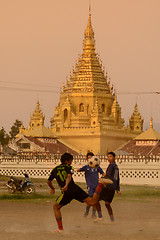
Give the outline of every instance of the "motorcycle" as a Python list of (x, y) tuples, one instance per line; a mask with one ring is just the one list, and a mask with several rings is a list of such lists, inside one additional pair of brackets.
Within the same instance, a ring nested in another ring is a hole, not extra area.
[(31, 183), (31, 179), (30, 181), (28, 174), (24, 174), (24, 182), (21, 180), (15, 177), (11, 176), (10, 179), (6, 185), (8, 188), (9, 193), (21, 192), (21, 193), (23, 192), (28, 195), (33, 194), (35, 192), (35, 188), (33, 183)]

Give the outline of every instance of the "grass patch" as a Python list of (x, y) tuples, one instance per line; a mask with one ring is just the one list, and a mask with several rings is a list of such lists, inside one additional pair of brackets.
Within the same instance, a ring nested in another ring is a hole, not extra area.
[[(34, 183), (36, 191), (35, 193), (30, 196), (27, 195), (23, 193), (24, 194), (18, 193), (14, 194), (4, 193), (4, 190), (0, 192), (0, 200), (18, 200), (22, 201), (22, 200), (26, 201), (31, 200), (37, 201), (35, 200), (43, 200), (41, 201), (49, 199), (53, 200), (57, 198), (57, 197), (60, 193), (59, 187), (56, 181), (54, 179), (52, 183), (55, 187), (56, 191), (55, 195), (50, 195), (50, 191), (48, 186), (47, 183), (47, 179), (38, 179), (34, 178), (30, 180)], [(121, 183), (121, 197), (118, 197), (116, 193), (115, 196), (115, 200), (121, 200), (119, 201), (127, 200), (131, 201), (143, 199), (144, 201), (146, 198), (147, 202), (148, 200), (159, 199), (160, 197), (160, 186), (156, 187), (157, 186), (139, 185), (122, 185)], [(4, 187), (2, 188), (3, 190), (9, 178), (8, 176), (4, 176), (0, 175), (0, 187)], [(78, 185), (87, 192), (87, 190), (86, 183), (77, 183), (77, 185)], [(22, 176), (20, 179), (24, 179)]]
[(142, 198), (143, 196), (143, 198), (148, 197), (160, 197), (160, 191), (158, 190), (147, 190), (143, 189), (145, 190), (138, 190), (126, 191), (122, 192), (122, 197), (130, 197), (135, 198), (133, 197), (138, 197)]
[(57, 196), (57, 194), (53, 195), (45, 194), (36, 194), (36, 193), (31, 195), (21, 194), (1, 194), (0, 196), (0, 200), (34, 200), (38, 199), (36, 200), (40, 199), (43, 200), (44, 198), (44, 200), (48, 199), (52, 199), (52, 200), (56, 198)]
[(139, 200), (147, 201), (151, 201), (156, 200), (160, 198), (160, 185), (159, 187), (144, 185), (137, 186), (133, 185), (121, 185), (121, 195), (120, 197), (115, 194), (115, 200), (126, 201), (124, 200), (131, 201), (138, 201), (136, 200), (141, 201)]

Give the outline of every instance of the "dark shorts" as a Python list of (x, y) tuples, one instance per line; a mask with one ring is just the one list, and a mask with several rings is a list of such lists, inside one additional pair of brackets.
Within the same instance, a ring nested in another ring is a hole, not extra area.
[(93, 187), (88, 187), (88, 194), (91, 198), (92, 197), (96, 189), (96, 186), (95, 188)]
[(111, 186), (107, 185), (105, 186), (103, 186), (100, 196), (100, 199), (99, 200), (107, 201), (107, 202), (111, 203), (113, 199), (115, 192), (115, 188), (114, 187), (110, 185)]
[(57, 203), (63, 206), (68, 204), (69, 203), (74, 199), (78, 201), (83, 203), (83, 200), (87, 198), (88, 197), (90, 196), (82, 189), (77, 185), (75, 184), (71, 186), (70, 186), (67, 191), (61, 194), (56, 200)]

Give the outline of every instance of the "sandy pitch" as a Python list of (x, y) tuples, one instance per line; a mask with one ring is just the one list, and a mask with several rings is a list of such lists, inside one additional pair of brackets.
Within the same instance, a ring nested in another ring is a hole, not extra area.
[(87, 219), (83, 217), (83, 214), (85, 209), (85, 205), (74, 201), (62, 209), (64, 227), (66, 231), (62, 234), (53, 234), (52, 231), (57, 228), (52, 209), (52, 202), (34, 203), (4, 201), (0, 201), (0, 238), (3, 240), (49, 240), (53, 239), (73, 240), (81, 240), (86, 239), (91, 240), (160, 240), (160, 200), (152, 202), (144, 202), (134, 201), (130, 202), (118, 201), (112, 203), (115, 216), (115, 223), (110, 222), (107, 211), (104, 206), (104, 202), (101, 202), (103, 212), (104, 222), (102, 223), (93, 223), (93, 220), (90, 215)]

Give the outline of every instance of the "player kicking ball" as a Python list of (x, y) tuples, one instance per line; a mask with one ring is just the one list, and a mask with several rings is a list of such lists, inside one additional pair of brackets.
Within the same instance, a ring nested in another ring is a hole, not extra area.
[(68, 153), (64, 153), (61, 157), (61, 164), (54, 168), (51, 173), (48, 179), (48, 185), (51, 189), (51, 194), (55, 194), (55, 189), (53, 185), (52, 184), (52, 179), (56, 179), (57, 182), (62, 191), (60, 195), (56, 200), (56, 201), (53, 206), (54, 210), (54, 212), (58, 227), (59, 228), (53, 232), (58, 233), (62, 233), (63, 231), (62, 216), (60, 209), (64, 206), (68, 204), (74, 199), (78, 201), (83, 203), (83, 202), (91, 206), (92, 206), (96, 205), (99, 199), (102, 189), (103, 185), (108, 184), (113, 184), (112, 180), (104, 178), (104, 179), (101, 178), (94, 194), (93, 193), (93, 197), (89, 197), (89, 195), (75, 183), (72, 177), (72, 175), (74, 171), (71, 165), (73, 160), (73, 156), (72, 155)]

